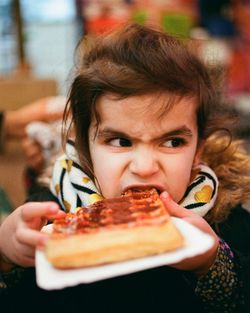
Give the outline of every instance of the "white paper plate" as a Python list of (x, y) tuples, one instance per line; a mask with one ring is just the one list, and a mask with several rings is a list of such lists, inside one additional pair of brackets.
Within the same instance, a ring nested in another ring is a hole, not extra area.
[(210, 235), (204, 233), (197, 228), (181, 219), (176, 218), (172, 218), (174, 222), (185, 238), (185, 246), (174, 251), (154, 256), (146, 257), (128, 261), (105, 265), (78, 269), (62, 270), (54, 268), (47, 260), (43, 252), (38, 250), (36, 252), (36, 278), (38, 286), (41, 288), (49, 290), (56, 289), (60, 289), (82, 283), (89, 283), (109, 278), (123, 275), (161, 266), (177, 263), (186, 258), (195, 256), (196, 255), (204, 253), (212, 247), (214, 240)]

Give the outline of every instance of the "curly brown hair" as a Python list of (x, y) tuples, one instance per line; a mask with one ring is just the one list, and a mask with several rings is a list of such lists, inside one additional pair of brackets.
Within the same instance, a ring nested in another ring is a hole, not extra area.
[[(219, 129), (227, 129), (229, 117), (223, 109), (222, 97), (217, 85), (218, 81), (215, 82), (211, 76), (209, 69), (186, 43), (160, 30), (147, 26), (143, 26), (136, 24), (129, 24), (120, 28), (89, 41), (86, 37), (78, 44), (78, 63), (69, 94), (67, 109), (65, 113), (65, 121), (71, 115), (75, 136), (75, 144), (83, 170), (94, 180), (94, 175), (89, 150), (89, 142), (88, 133), (91, 121), (94, 117), (98, 127), (99, 118), (96, 106), (97, 97), (110, 92), (120, 98), (151, 93), (166, 93), (170, 98), (168, 107), (160, 108), (163, 114), (182, 97), (190, 97), (197, 100), (197, 119), (199, 142), (203, 142)], [(243, 159), (238, 159), (235, 153), (235, 161), (231, 164), (226, 163), (229, 167), (223, 167), (224, 158), (222, 153), (213, 155), (211, 138), (205, 146), (204, 160), (208, 161), (205, 155), (210, 153), (210, 164), (213, 169), (217, 157), (221, 167), (217, 167), (217, 175), (223, 180), (229, 178), (226, 174), (222, 174), (223, 170), (234, 172), (232, 166), (236, 165), (235, 170), (241, 166), (245, 167)], [(220, 221), (226, 216), (220, 208), (223, 201), (223, 207), (230, 206), (221, 192), (218, 204), (211, 215), (212, 220)], [(234, 143), (226, 149), (229, 156), (235, 148)], [(228, 181), (231, 187), (234, 179), (232, 173)], [(235, 203), (240, 200), (242, 194), (235, 196)], [(65, 129), (67, 140), (69, 130)], [(238, 187), (244, 187), (242, 183)]]
[(250, 202), (250, 156), (246, 148), (244, 141), (240, 140), (235, 140), (231, 141), (229, 137), (225, 135), (215, 134), (207, 138), (203, 151), (202, 160), (214, 170), (218, 178), (219, 182), (218, 196), (215, 207), (207, 214), (206, 219), (210, 222), (217, 224), (225, 220), (236, 205)]

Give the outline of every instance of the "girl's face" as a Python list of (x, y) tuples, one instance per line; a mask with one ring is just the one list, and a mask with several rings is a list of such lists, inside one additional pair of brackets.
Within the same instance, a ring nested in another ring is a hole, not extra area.
[(196, 118), (196, 100), (185, 97), (175, 104), (172, 109), (160, 117), (156, 110), (169, 100), (169, 96), (152, 94), (150, 95), (134, 96), (118, 100), (110, 95), (102, 95), (97, 102), (97, 109), (100, 116), (100, 124), (96, 134), (96, 120), (92, 121), (89, 132), (89, 143), (94, 172), (101, 192), (105, 198), (117, 197), (129, 188), (145, 188), (154, 185), (160, 192), (166, 190), (177, 203), (181, 200), (190, 181), (192, 166), (197, 160), (197, 150), (198, 134)]

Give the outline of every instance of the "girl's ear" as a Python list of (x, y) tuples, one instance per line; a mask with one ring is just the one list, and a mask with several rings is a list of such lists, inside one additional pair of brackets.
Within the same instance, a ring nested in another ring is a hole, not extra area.
[(195, 156), (193, 164), (193, 167), (195, 167), (199, 165), (202, 161), (202, 156), (204, 148), (204, 142), (200, 142), (198, 146), (197, 145), (197, 150)]

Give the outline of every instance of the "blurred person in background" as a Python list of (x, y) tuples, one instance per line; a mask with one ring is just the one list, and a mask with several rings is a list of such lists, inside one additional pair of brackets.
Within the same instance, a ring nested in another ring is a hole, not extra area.
[(40, 189), (40, 176), (42, 181), (47, 176), (49, 176), (50, 166), (55, 160), (58, 154), (62, 152), (61, 131), (62, 121), (62, 113), (65, 107), (66, 99), (64, 96), (58, 96), (47, 99), (47, 104), (52, 112), (58, 112), (59, 116), (56, 120), (50, 122), (38, 121), (34, 121), (25, 126), (25, 135), (22, 139), (22, 146), (26, 160), (26, 165), (24, 173), (24, 182), (27, 195), (28, 196)]
[(96, 36), (120, 26), (126, 22), (129, 17), (128, 11), (124, 3), (119, 3), (119, 5), (114, 6), (107, 2), (93, 3), (89, 2), (87, 5), (87, 12), (86, 27), (86, 31), (89, 35)]
[(242, 94), (250, 94), (250, 1), (239, 0), (235, 0), (233, 3), (233, 11), (234, 21), (236, 32), (234, 38), (232, 42), (232, 49), (230, 63), (228, 67), (227, 84), (227, 88), (229, 95), (234, 98)]
[[(60, 128), (64, 107), (66, 103), (65, 97), (61, 96), (53, 96), (49, 97), (44, 97), (27, 104), (20, 108), (15, 110), (0, 111), (0, 152), (4, 153), (6, 142), (14, 139), (22, 142), (24, 154), (26, 159), (24, 178), (25, 189), (28, 191), (33, 186), (36, 181), (36, 177), (45, 165), (45, 161), (49, 156), (49, 152), (54, 154), (56, 150), (60, 150), (60, 136), (51, 131), (50, 129)], [(14, 208), (5, 189), (0, 187), (0, 225), (11, 212)]]
[(51, 100), (56, 98), (54, 97), (45, 97), (47, 98), (42, 98), (26, 105), (16, 110), (0, 111), (0, 139), (1, 137), (0, 145), (1, 151), (4, 147), (4, 144), (6, 140), (15, 138), (20, 139), (26, 137), (26, 128), (28, 124), (35, 121), (39, 121), (49, 123), (62, 118), (62, 110), (54, 109), (50, 107)]

